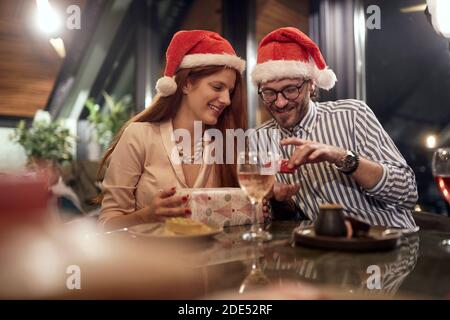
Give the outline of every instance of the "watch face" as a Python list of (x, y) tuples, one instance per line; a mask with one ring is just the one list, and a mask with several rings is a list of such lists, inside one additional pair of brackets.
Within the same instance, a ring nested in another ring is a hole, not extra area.
[(358, 167), (359, 161), (359, 156), (355, 153), (351, 151), (347, 151), (347, 152), (346, 156), (342, 158), (341, 163), (342, 161), (342, 166), (336, 166), (338, 170), (346, 174), (350, 174), (354, 172)]
[(345, 161), (344, 160), (344, 165), (346, 168), (350, 168), (354, 166), (356, 161), (355, 157), (352, 155), (347, 155)]
[(343, 164), (343, 168), (341, 168), (345, 171), (349, 171), (353, 169), (357, 164), (357, 160), (355, 155), (351, 152), (348, 152), (348, 153), (344, 159)]

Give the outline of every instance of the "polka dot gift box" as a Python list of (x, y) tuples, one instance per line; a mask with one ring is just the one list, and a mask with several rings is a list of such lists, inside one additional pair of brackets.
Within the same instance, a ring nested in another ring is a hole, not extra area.
[[(251, 224), (251, 204), (244, 192), (239, 188), (196, 188), (192, 189), (179, 189), (177, 193), (182, 196), (188, 196), (189, 200), (185, 206), (190, 206), (192, 213), (191, 219), (215, 226), (230, 226)], [(258, 220), (261, 224), (264, 221), (262, 211), (258, 213)]]

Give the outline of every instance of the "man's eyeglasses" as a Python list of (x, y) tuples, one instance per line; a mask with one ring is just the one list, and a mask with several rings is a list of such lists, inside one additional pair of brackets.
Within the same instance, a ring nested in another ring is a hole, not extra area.
[(295, 100), (299, 97), (301, 89), (306, 82), (308, 82), (309, 81), (305, 81), (300, 85), (298, 86), (290, 85), (280, 90), (268, 89), (261, 90), (259, 88), (258, 93), (261, 98), (264, 102), (269, 104), (274, 102), (278, 99), (278, 94), (281, 93), (285, 99), (291, 101)]

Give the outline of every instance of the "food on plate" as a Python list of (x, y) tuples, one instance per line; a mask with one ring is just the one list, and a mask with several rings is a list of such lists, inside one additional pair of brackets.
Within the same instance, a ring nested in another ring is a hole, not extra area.
[(170, 218), (165, 221), (165, 227), (166, 231), (171, 232), (176, 234), (187, 235), (193, 235), (206, 233), (211, 231), (211, 228), (205, 224), (201, 223), (202, 222), (195, 221), (189, 218), (175, 217), (177, 218)]

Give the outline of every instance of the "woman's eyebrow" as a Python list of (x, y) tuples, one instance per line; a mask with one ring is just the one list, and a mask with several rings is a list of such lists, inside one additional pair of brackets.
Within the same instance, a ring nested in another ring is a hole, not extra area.
[(234, 86), (229, 87), (226, 83), (219, 80), (215, 80), (217, 81), (212, 81), (209, 83), (213, 83), (220, 84), (228, 88), (230, 88), (231, 92), (232, 91), (234, 90)]

